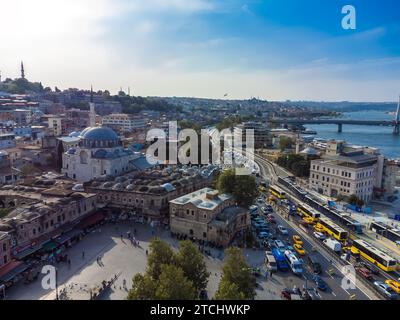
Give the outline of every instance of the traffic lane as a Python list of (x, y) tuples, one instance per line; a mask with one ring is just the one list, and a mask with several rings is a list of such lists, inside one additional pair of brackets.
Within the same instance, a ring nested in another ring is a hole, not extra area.
[[(307, 287), (308, 289), (315, 288), (319, 294), (320, 299), (348, 299), (344, 292), (335, 293), (332, 288), (337, 283), (333, 283), (325, 278), (328, 287), (326, 291), (322, 291), (318, 290), (312, 278), (313, 274), (307, 266), (306, 260), (303, 266), (304, 270), (304, 274), (302, 276), (298, 276), (289, 270), (290, 271), (285, 272), (279, 271), (278, 276), (283, 282), (287, 288), (292, 289), (295, 287), (299, 288), (303, 288)], [(292, 232), (291, 231), (289, 236), (283, 236), (278, 233), (275, 225), (269, 228), (272, 234), (277, 238), (281, 240), (287, 245), (292, 245), (291, 236), (298, 233)], [(284, 223), (284, 221), (280, 219), (278, 223), (284, 225), (288, 230), (292, 230), (290, 226)], [(323, 269), (328, 269), (328, 263), (321, 263)], [(305, 246), (306, 250), (311, 251), (311, 247)], [(322, 260), (321, 255), (316, 257), (320, 260)], [(324, 279), (323, 275), (320, 276)], [(300, 257), (304, 259), (306, 257)]]
[[(314, 246), (310, 240), (302, 234), (296, 230), (293, 230), (292, 226), (288, 224), (286, 220), (277, 213), (276, 212), (273, 214), (278, 224), (283, 225), (289, 231), (289, 236), (285, 237), (282, 237), (283, 240), (287, 239), (286, 242), (292, 245), (291, 237), (296, 234), (300, 235), (303, 241), (305, 250), (308, 255), (311, 253), (317, 258), (321, 265), (323, 272), (320, 276), (328, 285), (330, 289), (329, 291), (320, 293), (322, 296), (327, 298), (332, 299), (332, 296), (337, 297), (343, 299), (349, 299), (350, 296), (354, 294), (357, 296), (357, 299), (369, 299), (359, 288), (353, 289), (346, 289), (346, 290), (342, 288), (342, 281), (343, 277), (339, 269), (332, 265), (332, 260), (327, 258), (318, 251), (316, 252), (312, 252), (312, 249)], [(328, 272), (327, 272), (330, 268), (334, 268), (335, 276), (330, 276)], [(312, 273), (308, 275), (309, 279), (312, 279)], [(307, 235), (311, 238), (313, 236)], [(305, 266), (307, 264), (305, 260)], [(317, 241), (321, 240), (315, 239)]]

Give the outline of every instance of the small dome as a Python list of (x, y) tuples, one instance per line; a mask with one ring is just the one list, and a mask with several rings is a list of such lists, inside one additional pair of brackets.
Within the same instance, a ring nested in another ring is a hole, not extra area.
[(119, 140), (119, 138), (117, 134), (110, 128), (106, 127), (90, 127), (92, 128), (87, 128), (81, 132), (80, 136), (84, 139), (87, 140), (106, 141), (115, 140)]
[(70, 137), (79, 137), (81, 133), (82, 132), (76, 131), (74, 131), (70, 133), (69, 136)]

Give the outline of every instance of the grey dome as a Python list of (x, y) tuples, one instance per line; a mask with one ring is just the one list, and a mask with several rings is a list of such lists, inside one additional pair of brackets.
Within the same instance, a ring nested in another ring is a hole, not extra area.
[(118, 140), (119, 138), (117, 134), (110, 128), (106, 127), (94, 127), (90, 128), (87, 128), (81, 132), (81, 137), (86, 140), (107, 141), (114, 140)]

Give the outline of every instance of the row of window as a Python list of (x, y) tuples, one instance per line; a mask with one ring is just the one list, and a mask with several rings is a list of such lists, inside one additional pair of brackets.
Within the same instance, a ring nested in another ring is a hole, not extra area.
[[(341, 171), (338, 169), (332, 169), (328, 167), (323, 166), (322, 168), (322, 172), (335, 175), (341, 175), (342, 177), (351, 178), (353, 173), (345, 171)], [(318, 171), (320, 171), (320, 166), (314, 164), (312, 169)]]

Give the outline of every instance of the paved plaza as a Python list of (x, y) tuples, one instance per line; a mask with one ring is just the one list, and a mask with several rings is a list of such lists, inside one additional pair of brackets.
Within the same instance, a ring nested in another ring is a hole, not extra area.
[[(67, 299), (78, 300), (90, 300), (90, 290), (100, 286), (103, 280), (109, 281), (117, 274), (117, 279), (111, 288), (106, 294), (102, 295), (102, 299), (120, 300), (126, 298), (128, 291), (132, 284), (132, 277), (136, 273), (145, 271), (147, 260), (146, 251), (153, 234), (170, 243), (174, 248), (178, 249), (178, 240), (171, 238), (169, 231), (149, 227), (149, 226), (126, 222), (115, 225), (109, 224), (100, 227), (84, 237), (81, 241), (73, 245), (67, 252), (71, 262), (71, 266), (64, 262), (56, 264), (58, 272), (58, 288), (60, 293), (65, 288)], [(36, 300), (40, 299), (51, 300), (56, 298), (56, 290), (46, 290), (41, 287), (41, 275), (38, 280), (28, 285), (21, 282), (7, 290), (7, 300)], [(221, 276), (223, 250), (210, 249), (211, 256), (205, 255), (205, 259), (210, 275), (207, 289), (209, 297), (213, 297), (217, 289)], [(283, 278), (274, 277), (271, 281), (259, 276), (258, 280), (257, 299), (279, 299), (280, 289), (291, 285)], [(262, 250), (250, 250), (245, 250), (245, 255), (251, 267), (262, 267), (264, 254)], [(136, 246), (126, 237), (129, 230), (133, 234), (136, 228), (136, 236), (140, 245)], [(121, 240), (121, 234), (125, 237)]]

